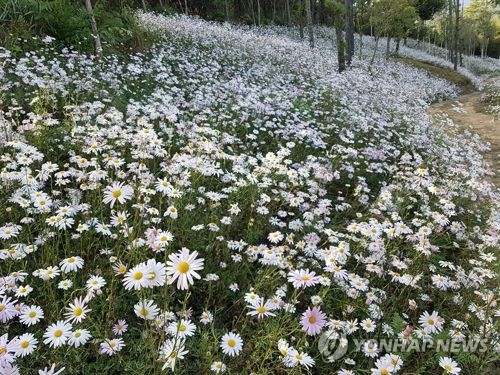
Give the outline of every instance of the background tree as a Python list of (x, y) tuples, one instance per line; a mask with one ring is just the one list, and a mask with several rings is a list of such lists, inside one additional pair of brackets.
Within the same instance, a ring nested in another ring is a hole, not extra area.
[(338, 65), (338, 70), (341, 74), (346, 68), (346, 43), (344, 33), (345, 24), (345, 20), (344, 16), (345, 12), (344, 3), (337, 0), (329, 0), (325, 2), (325, 7), (326, 11), (331, 16), (334, 28), (335, 28), (336, 42), (337, 55)]
[(378, 39), (381, 35), (386, 37), (386, 57), (388, 57), (390, 53), (390, 42), (392, 38), (400, 39), (405, 37), (418, 19), (416, 8), (407, 0), (381, 0), (374, 2), (370, 10), (370, 21), (373, 26), (376, 40), (376, 46), (372, 60), (373, 62), (378, 46)]
[(431, 19), (436, 13), (440, 11), (444, 8), (446, 4), (446, 0), (416, 0), (416, 7), (419, 16), (422, 21), (426, 21)]
[(460, 0), (455, 0), (455, 23), (454, 44), (454, 50), (455, 54), (454, 59), (454, 68), (455, 72), (458, 68), (459, 52), (459, 29), (460, 21)]
[(93, 36), (95, 39), (95, 52), (97, 57), (100, 58), (102, 54), (102, 46), (100, 36), (98, 31), (97, 24), (95, 19), (92, 5), (91, 0), (85, 0), (85, 6), (89, 16), (92, 30)]
[(471, 18), (475, 25), (475, 31), (480, 47), (481, 57), (485, 57), (487, 54), (489, 43), (495, 37), (496, 29), (494, 21), (494, 16), (499, 13), (493, 2), (485, 0), (472, 0), (471, 4), (466, 10), (466, 15)]
[(350, 66), (352, 62), (352, 60), (354, 53), (354, 27), (353, 0), (345, 0), (345, 13), (346, 35), (346, 39), (347, 53), (346, 57), (347, 61), (347, 65)]
[(305, 1), (306, 9), (306, 14), (307, 24), (308, 34), (309, 44), (311, 48), (314, 48), (314, 36), (313, 21), (312, 17), (311, 0), (307, 0)]
[(419, 22), (417, 28), (417, 34), (416, 36), (418, 41), (420, 41), (422, 31), (426, 30), (425, 29), (425, 22), (431, 19), (447, 5), (447, 0), (415, 0), (414, 4), (417, 10), (419, 18)]

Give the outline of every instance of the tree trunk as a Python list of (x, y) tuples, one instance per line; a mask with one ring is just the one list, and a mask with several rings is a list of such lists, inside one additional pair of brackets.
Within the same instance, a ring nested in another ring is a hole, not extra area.
[(304, 0), (299, 0), (299, 34), (301, 39), (304, 39), (304, 23), (305, 25), (304, 18), (304, 10), (303, 6), (304, 4)]
[(314, 48), (314, 34), (312, 18), (311, 6), (311, 2), (310, 0), (306, 0), (306, 8), (307, 26), (308, 32), (309, 44), (311, 48)]
[(363, 41), (363, 35), (360, 20), (359, 13), (361, 12), (357, 12), (357, 15), (356, 20), (358, 29), (359, 41), (359, 58), (361, 61), (362, 57)]
[[(251, 12), (253, 24), (256, 25), (256, 20), (255, 15), (254, 4), (253, 0), (248, 0), (249, 5)], [(244, 10), (242, 14), (245, 15), (245, 11)]]
[(455, 46), (454, 68), (455, 72), (458, 68), (458, 64), (459, 56), (458, 57), (459, 49), (459, 27), (460, 7), (460, 0), (454, 0), (456, 1), (456, 5), (455, 12), (456, 10), (455, 21)]
[(453, 46), (453, 39), (452, 41), (453, 35), (453, 8), (454, 8), (453, 4), (453, 0), (449, 0), (448, 5), (448, 52), (449, 58), (452, 62), (454, 61)]
[(346, 70), (345, 46), (344, 33), (340, 26), (336, 25), (335, 29), (336, 35), (337, 52), (338, 64), (338, 72), (341, 73)]
[(319, 18), (319, 24), (325, 24), (325, 0), (320, 0), (319, 5), (319, 15), (318, 20)]
[(225, 10), (226, 22), (229, 22), (229, 5), (228, 0), (224, 0)]
[(397, 38), (396, 40), (396, 44), (395, 55), (398, 55), (399, 54), (400, 44), (400, 38)]
[(354, 33), (353, 10), (353, 0), (345, 0), (345, 11), (346, 9), (345, 18), (346, 31), (347, 53), (347, 65), (350, 66), (352, 62), (352, 60), (354, 53)]
[(257, 0), (257, 14), (258, 26), (262, 25), (261, 24), (261, 11), (260, 0)]
[(286, 9), (287, 21), (287, 25), (290, 27), (292, 23), (291, 14), (290, 0), (286, 0)]
[(361, 60), (363, 57), (363, 35), (360, 30), (359, 37), (359, 59)]
[(390, 53), (390, 45), (391, 37), (389, 36), (387, 36), (386, 53), (386, 60), (389, 57)]
[(375, 46), (371, 60), (370, 64), (372, 65), (374, 62), (377, 51), (378, 50), (379, 38), (378, 36), (375, 36)]
[(98, 31), (97, 24), (94, 16), (93, 11), (91, 0), (85, 0), (86, 9), (89, 15), (93, 35), (95, 39), (95, 49), (97, 58), (100, 58), (102, 55), (102, 46), (100, 38)]
[(147, 9), (146, 1), (144, 0), (142, 0), (142, 6), (144, 11), (148, 10)]

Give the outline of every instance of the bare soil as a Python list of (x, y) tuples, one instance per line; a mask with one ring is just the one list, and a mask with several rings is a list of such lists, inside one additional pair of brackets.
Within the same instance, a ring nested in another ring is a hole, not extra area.
[[(483, 141), (490, 145), (490, 150), (482, 155), (489, 164), (495, 175), (491, 177), (491, 181), (498, 187), (500, 187), (500, 119), (492, 114), (489, 114), (484, 111), (484, 106), (481, 100), (482, 92), (478, 91), (474, 91), (462, 95), (452, 100), (444, 101), (433, 104), (429, 109), (430, 115), (435, 115), (444, 113), (458, 125), (465, 129), (469, 129), (479, 134)], [(498, 81), (500, 77), (489, 77), (488, 81)]]

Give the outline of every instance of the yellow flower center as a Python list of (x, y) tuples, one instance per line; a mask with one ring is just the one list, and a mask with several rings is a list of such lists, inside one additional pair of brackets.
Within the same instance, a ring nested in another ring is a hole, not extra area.
[(138, 281), (139, 279), (140, 281), (143, 277), (143, 273), (141, 272), (136, 272), (135, 274), (134, 272), (133, 278)]
[(312, 316), (310, 316), (308, 320), (310, 324), (312, 324), (316, 323), (317, 320), (316, 317)]
[(8, 351), (7, 350), (5, 346), (1, 346), (0, 349), (0, 355), (4, 354)]
[(54, 336), (57, 337), (57, 338), (62, 336), (63, 332), (62, 330), (58, 329), (55, 331), (54, 332)]
[(28, 314), (29, 317), (31, 318), (35, 318), (36, 316), (36, 312), (34, 311), (30, 311)]
[(5, 305), (0, 304), (0, 312), (4, 311), (5, 309)]
[(448, 372), (452, 372), (453, 369), (451, 365), (450, 364), (446, 364), (444, 367), (445, 371)]
[(186, 331), (187, 327), (185, 325), (181, 324), (180, 323), (179, 330), (181, 332), (182, 332)]
[(23, 341), (20, 346), (21, 346), (21, 348), (25, 349), (29, 347), (29, 342), (27, 341)]
[(236, 345), (236, 340), (231, 338), (227, 341), (227, 345), (230, 347), (235, 347)]
[(381, 369), (380, 372), (381, 375), (390, 375), (390, 373), (388, 369), (384, 368), (385, 369)]
[(179, 263), (178, 267), (178, 271), (181, 273), (187, 273), (189, 271), (190, 267), (189, 263), (185, 261), (183, 261)]
[(428, 322), (429, 325), (434, 325), (434, 323), (435, 323), (433, 319), (429, 319)]
[(80, 307), (75, 307), (77, 308), (74, 308), (73, 312), (76, 317), (78, 317), (82, 315), (83, 311), (84, 310)]
[(122, 194), (120, 190), (116, 190), (114, 191), (113, 191), (112, 195), (115, 199), (119, 198)]
[(265, 313), (266, 312), (266, 308), (263, 306), (259, 306), (257, 309), (258, 313), (261, 314)]

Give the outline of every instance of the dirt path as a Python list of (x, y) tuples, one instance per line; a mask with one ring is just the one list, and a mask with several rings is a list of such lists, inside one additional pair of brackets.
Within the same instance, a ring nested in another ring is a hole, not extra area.
[[(462, 95), (452, 100), (436, 103), (431, 106), (429, 111), (432, 115), (436, 115), (444, 113), (457, 124), (465, 129), (469, 129), (479, 134), (485, 143), (489, 143), (491, 150), (483, 154), (484, 157), (495, 174), (491, 179), (497, 187), (500, 187), (500, 119), (491, 114), (484, 113), (482, 110), (481, 96), (482, 92), (477, 91)], [(491, 83), (495, 80), (499, 81), (500, 77), (487, 79)]]

